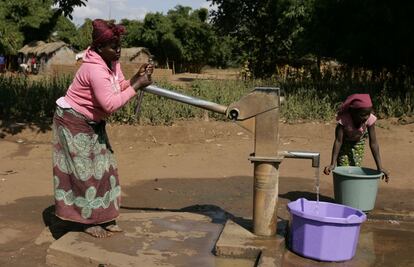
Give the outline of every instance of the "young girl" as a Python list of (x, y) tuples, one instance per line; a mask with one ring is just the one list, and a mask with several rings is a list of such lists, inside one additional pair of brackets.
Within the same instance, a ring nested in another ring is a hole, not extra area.
[(354, 94), (349, 96), (341, 106), (336, 118), (337, 122), (337, 126), (335, 132), (335, 140), (333, 145), (331, 161), (330, 165), (325, 167), (324, 172), (327, 176), (335, 167), (335, 162), (339, 166), (361, 166), (362, 160), (364, 155), (365, 141), (368, 135), (370, 147), (372, 153), (378, 170), (384, 173), (385, 182), (388, 182), (389, 178), (388, 172), (382, 168), (381, 160), (379, 151), (379, 147), (376, 136), (375, 129), (375, 123), (377, 119), (372, 113), (372, 103), (369, 94)]

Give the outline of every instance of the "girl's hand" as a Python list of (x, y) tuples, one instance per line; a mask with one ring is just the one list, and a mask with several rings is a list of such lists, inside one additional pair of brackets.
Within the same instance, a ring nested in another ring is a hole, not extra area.
[(324, 172), (325, 175), (329, 175), (331, 172), (335, 167), (334, 165), (329, 165), (325, 167), (323, 172)]
[(383, 173), (383, 174), (381, 178), (381, 179), (385, 180), (386, 183), (390, 182), (389, 181), (390, 176), (389, 178), (389, 172), (386, 170), (382, 168), (381, 169), (377, 169)]

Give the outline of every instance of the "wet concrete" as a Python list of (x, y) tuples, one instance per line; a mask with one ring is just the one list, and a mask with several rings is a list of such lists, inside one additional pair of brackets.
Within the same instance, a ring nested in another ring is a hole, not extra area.
[(220, 259), (214, 256), (213, 251), (214, 245), (222, 229), (222, 224), (212, 223), (210, 217), (192, 213), (178, 212), (136, 212), (132, 213), (122, 214), (118, 221), (124, 232), (116, 234), (110, 238), (97, 239), (81, 232), (71, 232), (56, 241), (49, 247), (46, 261), (49, 266), (67, 267), (72, 266), (95, 267), (99, 265), (116, 267), (129, 266), (143, 266), (147, 267), (156, 266), (193, 266), (206, 267), (215, 266), (222, 267), (227, 266), (250, 267), (254, 266), (254, 260), (228, 259)]
[[(308, 259), (294, 253), (288, 249), (279, 248), (275, 249), (275, 244), (267, 244), (269, 240), (261, 240), (257, 243), (247, 231), (248, 239), (238, 236), (230, 238), (220, 236), (220, 240), (226, 242), (224, 247), (227, 251), (236, 249), (237, 258), (225, 258), (213, 256), (213, 248), (223, 227), (222, 223), (212, 223), (212, 216), (205, 216), (193, 213), (175, 212), (135, 212), (121, 215), (120, 224), (126, 232), (107, 239), (95, 239), (83, 233), (70, 233), (52, 244), (48, 251), (47, 262), (49, 266), (57, 266), (61, 267), (72, 266), (74, 262), (80, 266), (97, 266), (97, 264), (106, 264), (112, 266), (164, 266), (252, 267), (263, 266), (281, 266), (294, 267), (323, 266), (358, 267), (381, 266), (402, 266), (407, 267), (414, 266), (414, 241), (414, 223), (401, 221), (368, 220), (362, 224), (356, 255), (353, 259), (345, 262), (324, 262)], [(271, 265), (263, 265), (261, 258), (271, 261)], [(282, 252), (282, 259), (277, 255)], [(254, 254), (250, 255), (253, 250)]]

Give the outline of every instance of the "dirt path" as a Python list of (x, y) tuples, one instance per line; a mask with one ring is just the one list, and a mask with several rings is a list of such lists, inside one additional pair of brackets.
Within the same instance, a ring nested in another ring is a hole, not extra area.
[[(236, 124), (221, 122), (183, 121), (170, 127), (130, 126), (109, 125), (108, 132), (117, 157), (123, 191), (123, 207), (156, 209), (157, 208), (178, 209), (196, 205), (211, 205), (224, 210), (237, 216), (250, 217), (252, 205), (252, 167), (247, 158), (253, 149), (253, 138)], [(43, 243), (36, 239), (44, 228), (42, 212), (53, 203), (52, 193), (50, 132), (41, 133), (29, 129), (25, 129), (16, 135), (6, 134), (0, 143), (0, 266), (26, 266), (29, 259), (32, 266), (44, 266), (44, 259), (48, 243)], [(389, 184), (381, 183), (377, 203), (377, 209), (408, 210), (413, 211), (414, 172), (412, 168), (414, 156), (414, 124), (396, 125), (393, 120), (378, 121), (377, 133), (384, 165), (391, 173), (391, 180)], [(281, 123), (280, 141), (281, 149), (313, 151), (321, 152), (321, 166), (325, 165), (329, 162), (333, 138), (334, 124), (304, 123), (291, 125)], [(300, 196), (313, 197), (314, 172), (309, 161), (288, 159), (281, 164), (280, 193), (282, 205), (290, 199)], [(332, 197), (332, 177), (322, 176), (321, 181), (321, 196), (328, 198)], [(369, 148), (366, 152), (365, 166), (375, 167)]]

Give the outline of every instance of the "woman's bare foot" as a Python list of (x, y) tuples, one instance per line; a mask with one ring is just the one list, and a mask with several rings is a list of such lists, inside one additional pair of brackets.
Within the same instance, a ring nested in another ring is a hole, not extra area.
[(112, 233), (107, 231), (103, 228), (100, 226), (90, 226), (92, 227), (85, 228), (84, 232), (89, 234), (94, 237), (99, 238), (103, 238), (112, 236)]
[(121, 232), (124, 230), (116, 224), (111, 224), (113, 225), (109, 225), (105, 227), (106, 230), (110, 232)]

